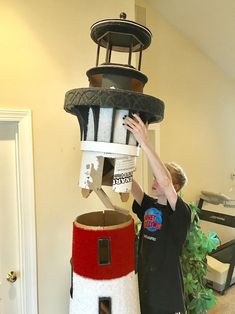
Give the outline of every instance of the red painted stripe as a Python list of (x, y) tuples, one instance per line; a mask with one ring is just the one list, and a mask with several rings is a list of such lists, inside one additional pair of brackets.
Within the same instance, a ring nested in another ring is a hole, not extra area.
[[(89, 230), (78, 227), (74, 224), (73, 231), (72, 263), (74, 272), (84, 277), (95, 279), (110, 279), (122, 277), (133, 271), (135, 266), (134, 243), (135, 240), (134, 223), (133, 221), (129, 226), (122, 228), (110, 230)], [(98, 240), (101, 238), (110, 238), (111, 260), (111, 265), (99, 265), (98, 252)]]

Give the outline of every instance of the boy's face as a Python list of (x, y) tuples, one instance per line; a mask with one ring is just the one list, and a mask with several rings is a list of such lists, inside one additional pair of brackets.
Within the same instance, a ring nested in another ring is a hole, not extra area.
[(152, 187), (152, 191), (153, 195), (157, 197), (158, 199), (160, 196), (164, 196), (165, 195), (163, 190), (162, 189), (159, 185), (155, 177), (153, 177)]
[[(152, 187), (152, 191), (153, 195), (157, 197), (158, 198), (163, 196), (164, 198), (165, 194), (163, 190), (159, 185), (155, 177), (153, 177)], [(180, 186), (178, 183), (177, 183), (173, 184), (173, 185), (177, 193), (179, 191), (181, 187)]]

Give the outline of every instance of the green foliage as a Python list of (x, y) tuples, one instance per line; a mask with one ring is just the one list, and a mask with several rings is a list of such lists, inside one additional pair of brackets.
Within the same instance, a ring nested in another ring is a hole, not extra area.
[(208, 309), (214, 306), (216, 302), (216, 298), (213, 293), (213, 291), (205, 286), (205, 279), (207, 268), (206, 255), (216, 248), (216, 244), (218, 240), (214, 232), (209, 232), (207, 236), (203, 233), (200, 227), (199, 222), (200, 222), (198, 214), (199, 210), (194, 204), (190, 204), (193, 219), (190, 228), (183, 250), (181, 260), (183, 275), (185, 290), (185, 300), (187, 312), (189, 314), (204, 314), (208, 313)]

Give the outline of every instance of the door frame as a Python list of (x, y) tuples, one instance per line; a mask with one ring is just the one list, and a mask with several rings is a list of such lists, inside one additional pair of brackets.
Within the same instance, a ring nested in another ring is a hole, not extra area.
[(20, 293), (21, 305), (21, 313), (28, 314), (38, 314), (37, 281), (37, 266), (36, 243), (35, 203), (34, 194), (34, 183), (33, 160), (32, 122), (32, 115), (30, 110), (12, 109), (4, 109), (0, 108), (0, 122), (15, 122), (17, 125), (16, 140), (15, 138), (16, 148), (17, 186), (17, 205), (19, 226), (18, 230), (20, 265), (20, 275), (21, 289)]

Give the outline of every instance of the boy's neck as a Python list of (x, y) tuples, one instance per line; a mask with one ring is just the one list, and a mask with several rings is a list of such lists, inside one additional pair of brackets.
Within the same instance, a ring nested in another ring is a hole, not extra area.
[(167, 200), (165, 196), (159, 196), (157, 200), (159, 204), (163, 205), (167, 205)]

